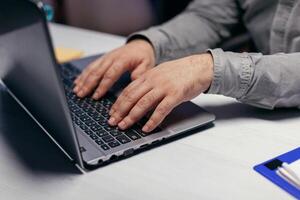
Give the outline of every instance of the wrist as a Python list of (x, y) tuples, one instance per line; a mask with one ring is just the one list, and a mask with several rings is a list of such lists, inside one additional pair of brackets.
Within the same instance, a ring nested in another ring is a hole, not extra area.
[(204, 93), (207, 93), (209, 90), (213, 80), (214, 72), (214, 66), (213, 55), (212, 57), (211, 53), (206, 53), (207, 68), (208, 72), (208, 84), (204, 91)]
[(214, 64), (212, 55), (209, 53), (203, 53), (205, 54), (196, 55), (199, 57), (199, 61), (198, 66), (200, 68), (202, 87), (203, 92), (206, 93), (209, 89), (211, 85), (213, 80), (214, 69)]
[(153, 46), (150, 41), (146, 40), (148, 39), (140, 38), (135, 38), (137, 39), (133, 39), (129, 41), (128, 41), (127, 45), (132, 45), (136, 46), (139, 50), (144, 51), (149, 59), (150, 59), (151, 65), (155, 66), (155, 51)]

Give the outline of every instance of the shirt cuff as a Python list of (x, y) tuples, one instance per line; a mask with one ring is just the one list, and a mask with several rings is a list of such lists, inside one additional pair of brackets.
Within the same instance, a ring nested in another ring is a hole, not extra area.
[(214, 71), (213, 80), (211, 84), (210, 88), (207, 93), (210, 94), (219, 94), (235, 98), (239, 100), (243, 97), (250, 87), (251, 79), (253, 75), (253, 63), (250, 57), (247, 53), (241, 53), (225, 52), (221, 49), (209, 49), (208, 52), (210, 52), (213, 57), (214, 63)]

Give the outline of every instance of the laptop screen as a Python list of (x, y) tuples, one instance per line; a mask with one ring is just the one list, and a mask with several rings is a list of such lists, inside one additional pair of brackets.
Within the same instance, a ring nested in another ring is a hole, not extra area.
[(46, 23), (43, 14), (36, 4), (26, 0), (1, 0), (0, 9), (0, 77), (11, 93), (39, 123), (59, 144), (69, 155), (79, 163), (82, 164), (77, 141), (72, 122), (70, 116), (63, 88), (60, 79)]

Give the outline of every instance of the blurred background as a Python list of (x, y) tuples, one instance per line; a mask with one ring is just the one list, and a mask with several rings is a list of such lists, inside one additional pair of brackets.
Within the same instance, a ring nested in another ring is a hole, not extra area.
[(147, 28), (154, 25), (163, 23), (181, 12), (188, 4), (192, 0), (182, 0), (178, 1), (174, 0), (43, 0), (43, 2), (52, 6), (55, 14), (54, 21), (56, 22), (83, 28), (125, 36), (133, 32)]
[[(103, 32), (126, 36), (136, 31), (142, 30), (154, 25), (160, 24), (172, 18), (182, 12), (192, 0), (114, 0), (41, 0), (52, 7), (54, 11), (54, 22), (83, 28)], [(225, 50), (240, 52), (247, 51), (257, 51), (248, 33), (246, 33), (246, 29), (242, 24), (232, 29), (232, 37), (228, 40), (217, 45)]]

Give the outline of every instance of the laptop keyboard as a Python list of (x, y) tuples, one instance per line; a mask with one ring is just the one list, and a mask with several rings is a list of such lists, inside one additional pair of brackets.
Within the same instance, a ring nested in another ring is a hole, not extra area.
[[(97, 101), (89, 97), (83, 98), (78, 98), (72, 91), (74, 86), (73, 82), (77, 76), (81, 71), (70, 64), (65, 64), (61, 66), (61, 72), (66, 94), (69, 107), (71, 112), (72, 120), (103, 150), (105, 151), (136, 140), (140, 139), (149, 135), (142, 132), (141, 128), (146, 119), (143, 119), (138, 123), (131, 128), (124, 131), (119, 129), (115, 127), (110, 126), (107, 122), (109, 118), (109, 111), (115, 99), (114, 95), (109, 93)], [(155, 130), (156, 132), (160, 130)]]

